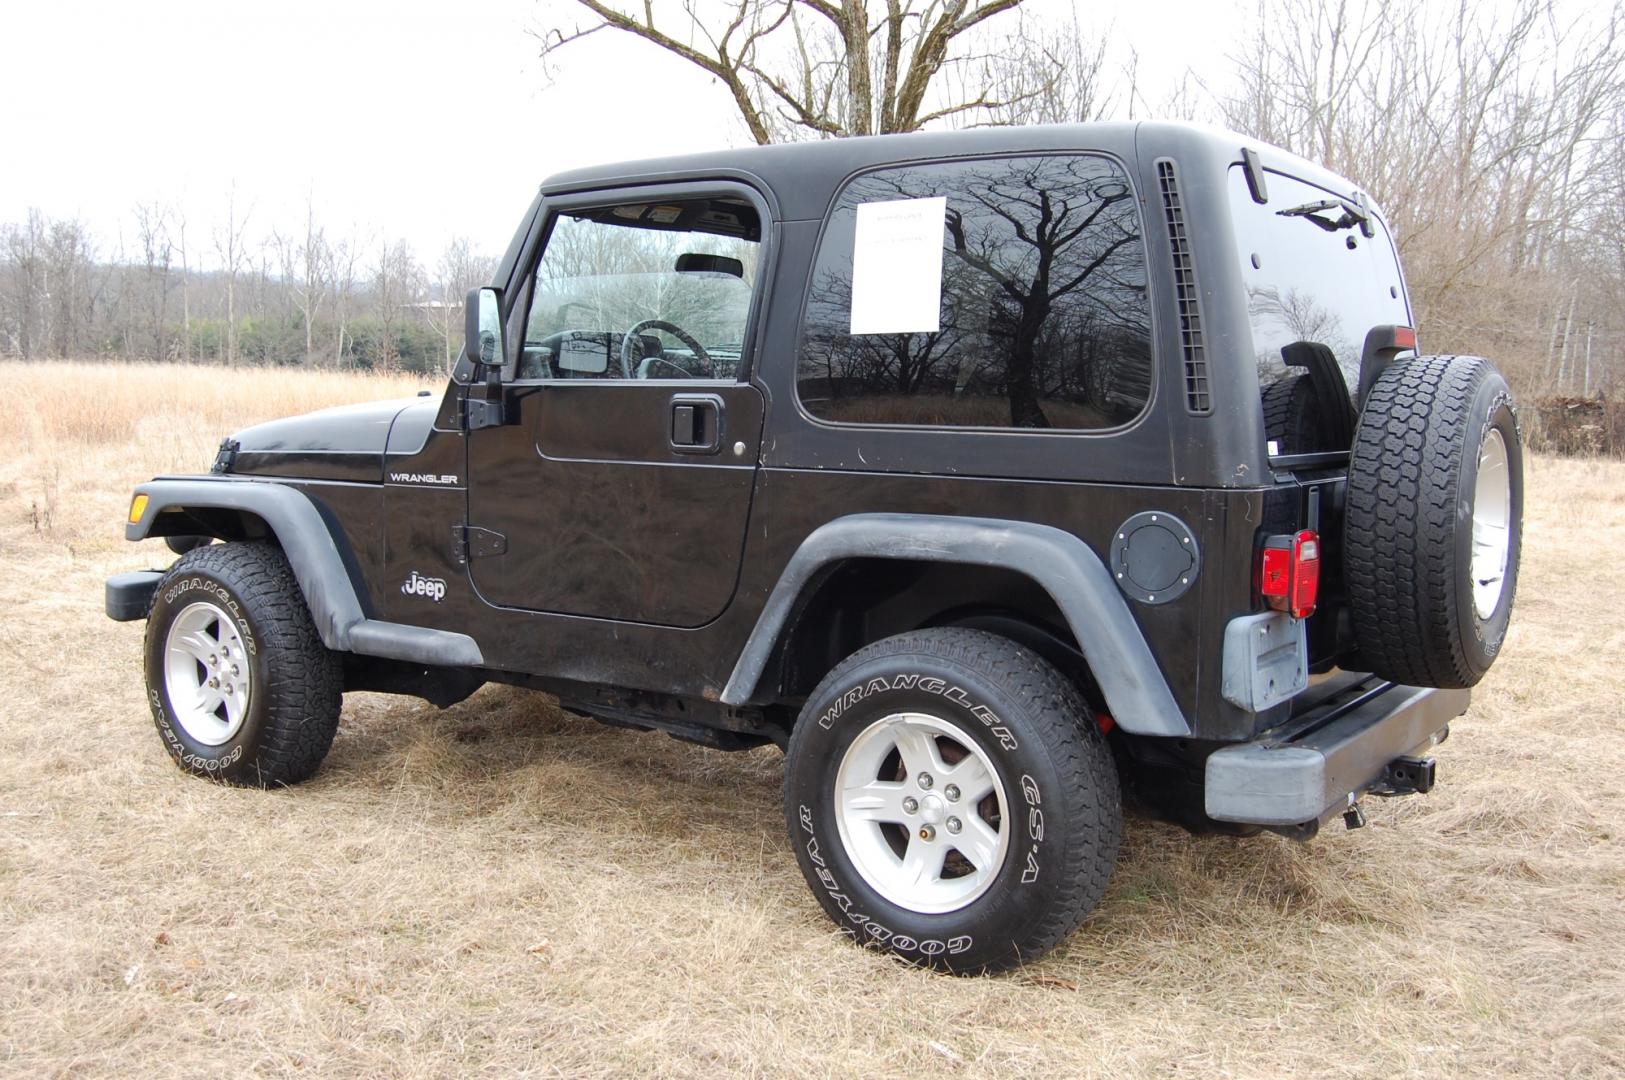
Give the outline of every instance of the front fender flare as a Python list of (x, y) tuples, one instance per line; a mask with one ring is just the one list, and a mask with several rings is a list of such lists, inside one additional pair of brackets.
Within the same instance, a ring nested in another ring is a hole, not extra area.
[(166, 510), (204, 508), (240, 510), (255, 514), (266, 522), (285, 553), (323, 643), (328, 649), (433, 665), (483, 667), (483, 656), (475, 641), (467, 635), (367, 618), (329, 527), (311, 500), (293, 487), (271, 482), (230, 479), (179, 478), (154, 480), (136, 487), (135, 495), (147, 495), (148, 501), (140, 516), (126, 525), (126, 540), (137, 541), (147, 538), (157, 517)]
[(779, 578), (720, 696), (724, 704), (743, 705), (752, 697), (780, 633), (799, 595), (820, 568), (848, 558), (921, 560), (1009, 568), (1030, 577), (1048, 592), (1066, 619), (1118, 726), (1134, 735), (1187, 736), (1191, 731), (1129, 607), (1100, 557), (1078, 537), (1054, 527), (1024, 522), (970, 517), (875, 513), (845, 516), (819, 527), (802, 542)]

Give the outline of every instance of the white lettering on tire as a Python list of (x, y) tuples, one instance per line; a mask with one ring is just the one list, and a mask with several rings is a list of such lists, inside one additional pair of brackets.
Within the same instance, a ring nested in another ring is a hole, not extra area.
[(935, 677), (926, 677), (916, 674), (902, 674), (892, 677), (876, 677), (861, 685), (855, 685), (835, 701), (818, 719), (819, 726), (828, 731), (843, 713), (875, 693), (904, 690), (914, 690), (939, 696), (963, 709), (982, 722), (1004, 750), (1011, 751), (1018, 749), (1018, 740), (995, 713), (985, 705), (973, 700), (965, 689)]
[(1036, 848), (1028, 850), (1021, 880), (1022, 885), (1031, 884), (1037, 880), (1040, 868), (1037, 858), (1036, 845), (1042, 842), (1044, 833), (1042, 812), (1039, 807), (1041, 797), (1037, 783), (1030, 775), (1024, 774), (1020, 777), (1019, 786), (1024, 800), (1028, 806), (1028, 831), (1030, 839), (1034, 842)]
[[(242, 758), (245, 748), (240, 742), (230, 750), (216, 757), (201, 755), (187, 748), (175, 730), (161, 695), (156, 688), (149, 688), (150, 704), (160, 733), (177, 761), (185, 767), (211, 774), (224, 770)], [(246, 650), (252, 656), (258, 656), (257, 640), (239, 602), (219, 583), (198, 574), (177, 580), (166, 589), (162, 598), (165, 606), (173, 606), (179, 598), (190, 592), (200, 591), (206, 594), (212, 603), (226, 612), (236, 625)]]
[(220, 757), (208, 757), (200, 755), (188, 749), (174, 730), (161, 696), (155, 688), (149, 691), (150, 704), (161, 734), (177, 761), (184, 766), (211, 774), (229, 767), (242, 757), (244, 746), (240, 743)]
[(813, 824), (811, 807), (801, 803), (798, 807), (798, 823), (807, 836), (804, 849), (817, 870), (816, 876), (833, 902), (852, 925), (851, 932), (861, 938), (866, 933), (871, 943), (905, 952), (917, 952), (924, 956), (957, 955), (970, 949), (974, 942), (970, 935), (958, 935), (946, 940), (936, 939), (919, 940), (907, 935), (897, 934), (868, 915), (854, 909), (854, 901), (840, 889), (839, 885), (821, 853), (820, 845)]
[(251, 628), (238, 602), (219, 583), (200, 576), (179, 579), (164, 592), (163, 601), (166, 605), (173, 605), (177, 598), (189, 591), (198, 590), (205, 592), (215, 604), (227, 612), (236, 624), (248, 652), (252, 655), (257, 655), (257, 644)]

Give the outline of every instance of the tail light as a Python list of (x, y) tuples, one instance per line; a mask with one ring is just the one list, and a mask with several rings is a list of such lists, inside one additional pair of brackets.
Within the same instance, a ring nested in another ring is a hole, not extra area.
[(1320, 540), (1314, 530), (1304, 530), (1292, 535), (1279, 535), (1268, 538), (1261, 552), (1259, 583), (1260, 594), (1270, 609), (1291, 613), (1294, 618), (1303, 619), (1312, 614), (1317, 602), (1320, 568)]

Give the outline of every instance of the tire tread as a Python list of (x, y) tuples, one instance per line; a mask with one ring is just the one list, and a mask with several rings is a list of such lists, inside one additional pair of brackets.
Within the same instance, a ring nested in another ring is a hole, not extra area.
[(1495, 370), (1476, 356), (1419, 356), (1389, 367), (1374, 383), (1362, 414), (1350, 460), (1344, 542), (1345, 580), (1354, 631), (1362, 656), (1376, 674), (1395, 682), (1418, 686), (1467, 687), (1481, 676), (1466, 656), (1455, 614), (1459, 609), (1461, 581), (1454, 542), (1463, 456), (1467, 453), (1468, 414), (1481, 383)]

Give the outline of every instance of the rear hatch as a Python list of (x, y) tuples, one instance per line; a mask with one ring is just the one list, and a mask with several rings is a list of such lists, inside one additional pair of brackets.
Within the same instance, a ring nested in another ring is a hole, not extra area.
[(1294, 536), (1307, 529), (1318, 533), (1321, 559), (1319, 596), (1307, 626), (1311, 671), (1328, 672), (1353, 646), (1344, 600), (1341, 543), (1348, 460), (1363, 376), (1368, 383), (1378, 362), (1393, 355), (1373, 353), (1373, 345), (1391, 345), (1378, 328), (1412, 326), (1411, 310), (1395, 247), (1381, 214), (1351, 187), (1337, 191), (1291, 174), (1255, 166), (1250, 174), (1247, 165), (1232, 166), (1226, 181), (1257, 369), (1272, 488), (1267, 495), (1262, 535)]

